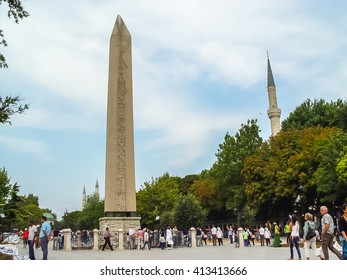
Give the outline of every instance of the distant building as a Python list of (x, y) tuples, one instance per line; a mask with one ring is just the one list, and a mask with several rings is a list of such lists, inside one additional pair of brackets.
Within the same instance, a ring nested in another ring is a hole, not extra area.
[[(87, 198), (85, 186), (84, 185), (82, 196), (82, 209), (84, 209), (86, 202)], [(99, 200), (99, 185), (98, 180), (96, 180), (95, 189), (94, 193), (98, 198)]]

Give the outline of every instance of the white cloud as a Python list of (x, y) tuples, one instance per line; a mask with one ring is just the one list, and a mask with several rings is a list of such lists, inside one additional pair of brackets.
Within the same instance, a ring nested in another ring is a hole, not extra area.
[(46, 161), (50, 161), (51, 159), (49, 155), (49, 147), (44, 143), (37, 140), (25, 139), (12, 136), (10, 136), (0, 135), (0, 143), (6, 147), (11, 150), (16, 151), (16, 153), (20, 153), (32, 155), (41, 160)]

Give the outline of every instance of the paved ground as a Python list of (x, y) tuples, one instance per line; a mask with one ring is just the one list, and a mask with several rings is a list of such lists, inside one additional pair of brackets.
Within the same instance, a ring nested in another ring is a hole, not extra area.
[[(56, 251), (51, 249), (52, 243), (50, 241), (50, 245), (48, 257), (49, 260), (135, 260), (140, 260), (144, 259), (149, 260), (214, 260), (218, 259), (223, 260), (286, 260), (289, 256), (289, 247), (282, 247), (276, 248), (264, 246), (263, 247), (258, 243), (250, 247), (236, 248), (235, 246), (225, 242), (223, 246), (213, 246), (209, 242), (207, 246), (192, 248), (186, 248), (186, 247), (169, 250), (162, 250), (157, 248), (142, 250), (116, 250), (112, 251), (108, 250), (102, 251), (85, 250), (74, 250), (68, 251), (60, 250)], [(18, 244), (17, 247), (22, 255), (28, 255), (27, 249), (23, 249), (21, 244)], [(42, 250), (35, 250), (35, 255), (37, 259), (42, 259)], [(330, 251), (330, 259), (335, 260), (339, 259)], [(311, 260), (319, 260), (312, 252), (311, 253)], [(300, 250), (304, 260), (306, 257), (303, 249)], [(297, 259), (296, 251), (294, 251), (294, 258)], [(281, 244), (285, 244), (284, 239)]]

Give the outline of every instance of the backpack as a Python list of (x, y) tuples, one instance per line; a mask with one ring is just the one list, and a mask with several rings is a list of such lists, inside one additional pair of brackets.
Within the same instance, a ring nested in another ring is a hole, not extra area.
[(309, 223), (306, 224), (308, 224), (308, 228), (306, 236), (306, 240), (309, 240), (316, 236), (316, 232), (315, 230), (311, 228)]

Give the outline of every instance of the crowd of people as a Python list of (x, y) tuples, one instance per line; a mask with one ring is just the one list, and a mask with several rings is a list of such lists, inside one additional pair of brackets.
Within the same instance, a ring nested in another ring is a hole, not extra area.
[[(300, 244), (303, 244), (305, 254), (304, 258), (308, 260), (312, 258), (311, 255), (322, 260), (329, 260), (329, 250), (342, 260), (347, 260), (347, 204), (343, 204), (341, 209), (342, 214), (335, 225), (334, 220), (328, 212), (327, 206), (320, 206), (321, 219), (319, 225), (315, 222), (314, 217), (310, 212), (304, 215), (305, 222), (301, 224), (298, 218), (295, 214), (289, 215), (289, 219), (282, 229), (276, 222), (271, 223), (270, 221), (256, 227), (243, 227), (242, 239), (244, 247), (255, 246), (256, 241), (261, 246), (270, 246), (277, 247), (275, 242), (282, 242), (279, 238), (282, 233), (285, 234), (287, 243), (289, 248), (289, 260), (293, 260), (296, 254), (299, 260), (303, 259)], [(190, 247), (194, 241), (197, 247), (205, 246), (209, 244), (213, 246), (223, 246), (226, 238), (230, 244), (240, 245), (239, 233), (236, 225), (228, 225), (223, 228), (219, 226), (212, 225), (204, 227), (197, 226), (195, 240), (192, 240), (190, 231), (187, 228), (179, 229), (175, 226), (172, 228), (169, 226), (156, 231), (145, 228), (136, 230), (131, 228), (126, 232), (126, 248), (131, 250), (138, 248), (142, 250), (158, 247), (162, 250), (176, 248), (183, 246)], [(23, 242), (23, 247), (28, 248), (30, 260), (35, 260), (35, 249), (42, 249), (43, 260), (47, 260), (48, 256), (48, 241), (53, 240), (53, 250), (58, 250), (63, 248), (64, 236), (63, 230), (58, 228), (52, 228), (45, 216), (41, 216), (41, 225), (34, 225), (33, 221), (30, 221), (28, 227), (21, 231), (20, 235)], [(112, 251), (114, 249), (111, 243), (111, 233), (108, 227), (103, 234), (104, 240), (102, 248), (103, 252), (107, 245)], [(92, 232), (84, 229), (81, 233), (81, 240), (82, 244), (89, 244), (92, 240)], [(335, 236), (338, 236), (338, 240), (342, 248), (342, 253), (335, 246)], [(72, 243), (77, 237), (77, 233), (72, 233), (71, 239)], [(317, 241), (321, 241), (321, 247), (317, 249)], [(273, 238), (272, 245), (270, 239)]]

